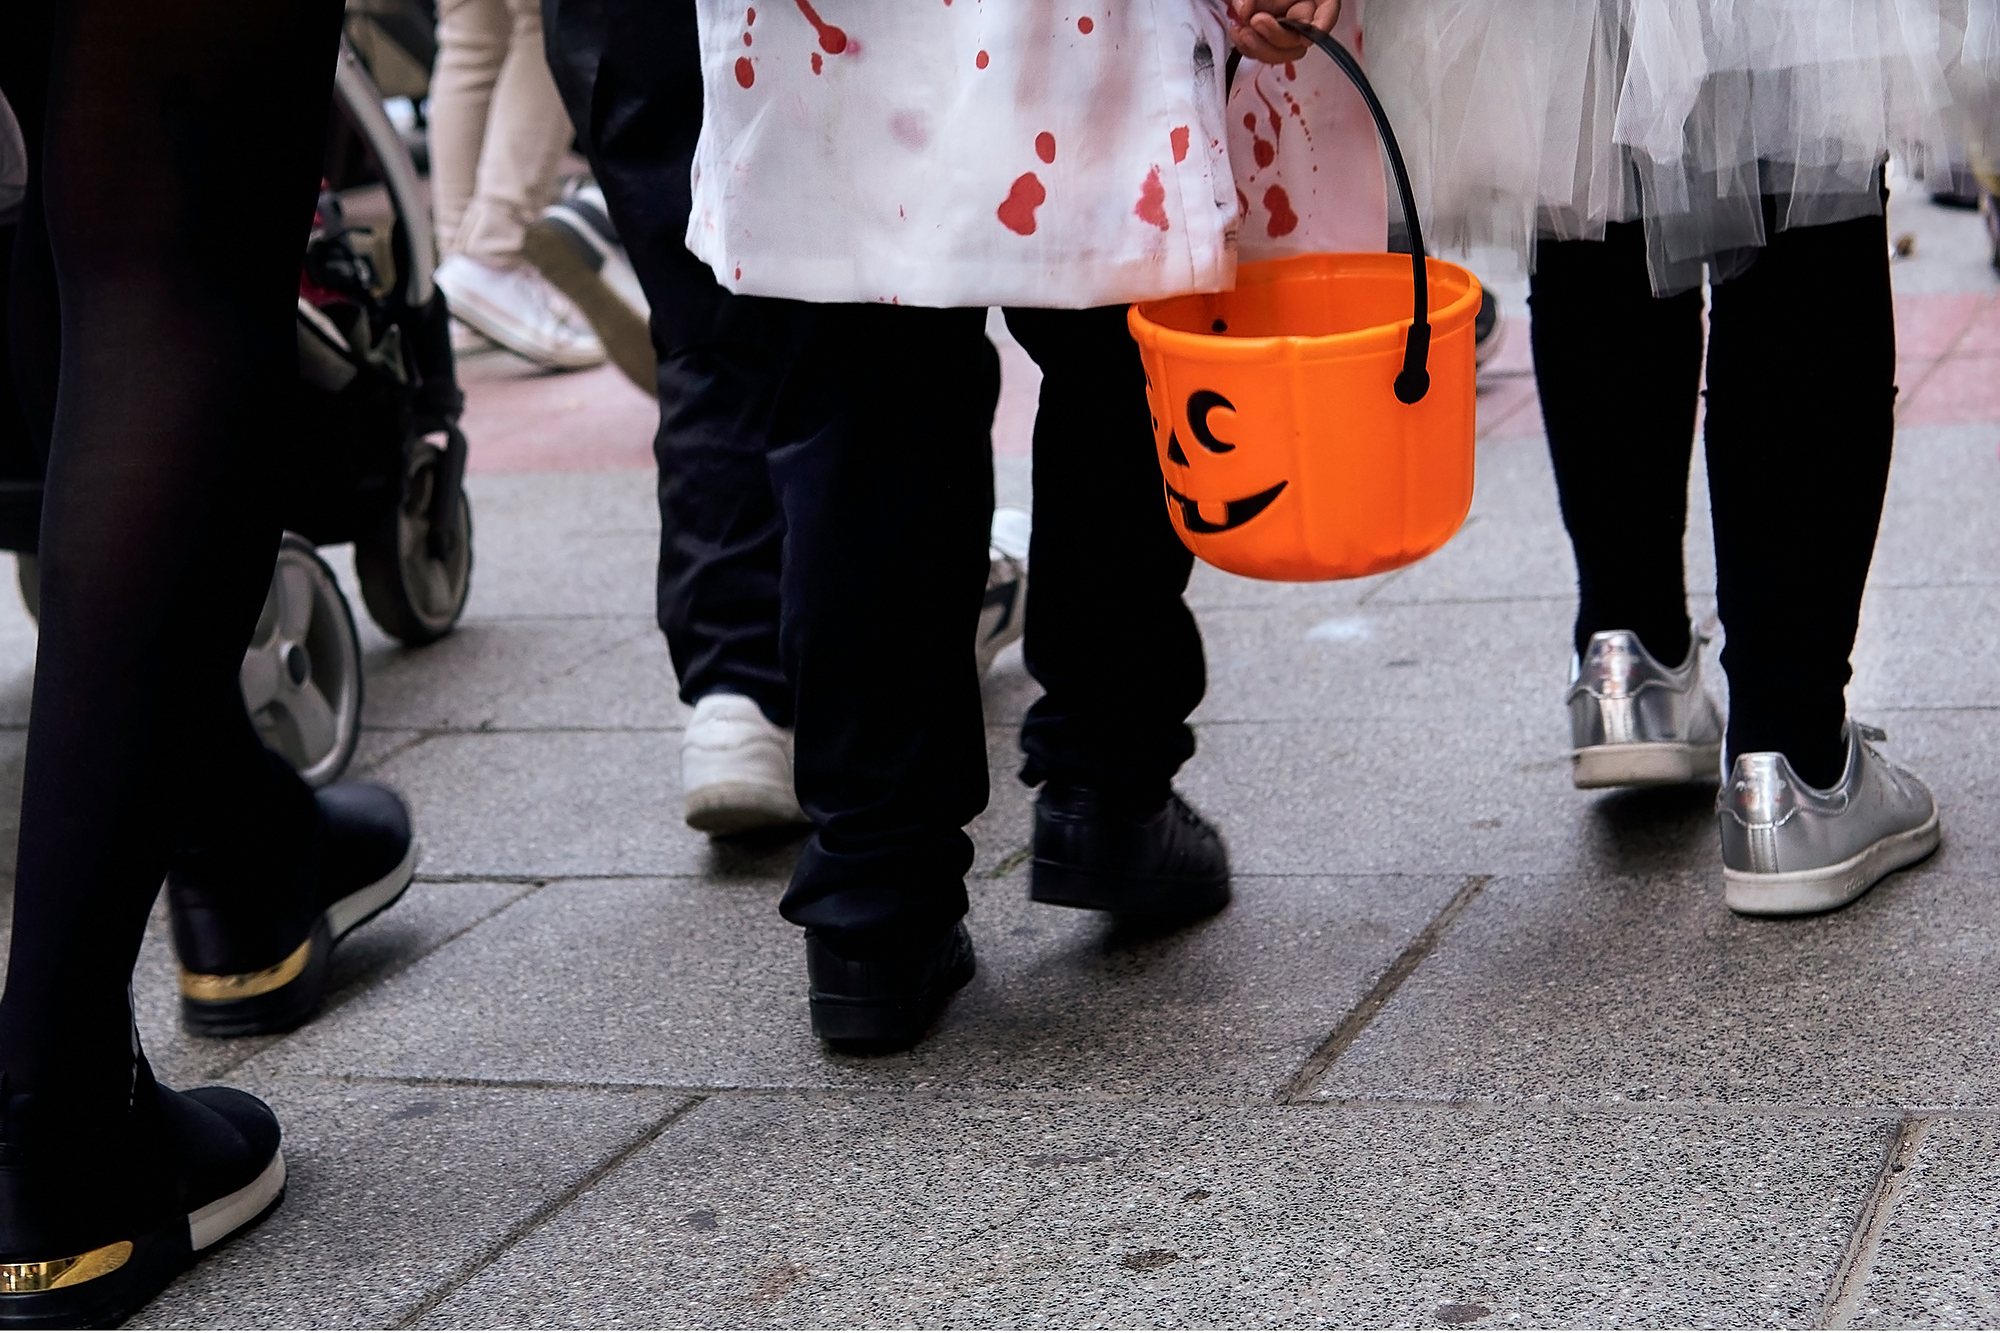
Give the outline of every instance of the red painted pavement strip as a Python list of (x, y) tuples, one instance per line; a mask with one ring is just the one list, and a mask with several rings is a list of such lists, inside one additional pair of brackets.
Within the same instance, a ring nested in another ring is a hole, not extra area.
[(549, 373), (502, 352), (485, 352), (461, 358), (458, 374), (468, 402), (461, 425), (469, 441), (468, 470), (475, 474), (518, 473), (567, 473), (652, 469), (652, 442), (659, 418), (656, 404), (609, 365), (582, 372)]
[(1958, 350), (1966, 350), (1980, 328), (1992, 326), (1987, 336), (1994, 351), (2000, 351), (2000, 323), (1994, 323), (1990, 296), (1986, 293), (1968, 292), (1898, 296), (1894, 300), (1898, 357), (1933, 358), (1954, 350), (1954, 343), (1966, 335)]
[(1904, 398), (1897, 417), (1900, 425), (1936, 425), (1988, 422), (2000, 424), (2000, 359), (1986, 356), (1961, 356), (1941, 360), (1912, 390), (1912, 379), (1903, 378)]

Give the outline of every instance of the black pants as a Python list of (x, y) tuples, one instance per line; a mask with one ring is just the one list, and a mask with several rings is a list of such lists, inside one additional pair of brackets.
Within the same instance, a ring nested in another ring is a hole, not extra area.
[[(1778, 232), (1746, 273), (1713, 287), (1707, 350), (1705, 442), (1730, 702), (1728, 752), (1782, 751), (1806, 781), (1823, 787), (1838, 781), (1845, 760), (1841, 736), (1852, 649), (1887, 483), (1893, 436), (1895, 347), (1884, 216)], [(1665, 663), (1682, 662), (1690, 642), (1682, 553), (1693, 423), (1704, 363), (1701, 291), (1660, 299), (1651, 295), (1640, 224), (1609, 227), (1605, 241), (1543, 243), (1531, 289), (1534, 362), (1564, 520), (1573, 544), (1579, 574), (1578, 650), (1599, 630), (1630, 629)]]
[(312, 818), (311, 794), (263, 750), (244, 712), (237, 673), (271, 578), (279, 537), (274, 489), (297, 376), (294, 320), (299, 268), (320, 174), (341, 10), (336, 0), (0, 0), (0, 83), (29, 135), (33, 182), (9, 260), (7, 360), (19, 422), (49, 458), (41, 534), (41, 626), (25, 773), (9, 967), (0, 1013), (0, 1074), (8, 1091), (60, 1088), (124, 1097), (131, 1086), (130, 976), (148, 915), (178, 839), (260, 853), (260, 839), (295, 856)]
[[(990, 429), (998, 391), (998, 360), (983, 332), (984, 310), (813, 304), (742, 299), (744, 338), (762, 341), (783, 372), (771, 422), (771, 471), (786, 523), (783, 653), (797, 696), (796, 775), (800, 801), (817, 826), (781, 907), (791, 922), (848, 937), (882, 937), (930, 929), (963, 915), (972, 844), (963, 829), (987, 802), (985, 734), (972, 642), (984, 586), (992, 495)], [(1164, 508), (1139, 358), (1121, 307), (1082, 311), (1009, 310), (1008, 326), (1044, 372), (1034, 439), (1035, 508), (1025, 648), (1027, 667), (1045, 691), (1023, 723), (1024, 779), (1091, 784), (1143, 802), (1159, 799), (1195, 746), (1185, 720), (1204, 694), (1205, 669), (1198, 629), (1182, 597), (1193, 559), (1172, 533)]]
[(545, 42), (554, 74), (651, 308), (661, 417), (655, 441), (662, 528), (656, 608), (686, 703), (721, 688), (748, 696), (776, 723), (791, 725), (792, 699), (779, 658), (778, 612), (782, 525), (768, 472), (763, 418), (773, 392), (771, 371), (757, 348), (732, 340), (725, 315), (734, 300), (683, 244), (690, 210), (690, 168), (701, 125), (702, 84), (695, 7), (690, 0), (544, 0)]

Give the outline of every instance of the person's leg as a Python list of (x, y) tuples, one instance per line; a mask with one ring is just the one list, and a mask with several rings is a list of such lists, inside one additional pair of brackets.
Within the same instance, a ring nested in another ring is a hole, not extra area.
[(495, 89), (508, 48), (513, 22), (505, 0), (439, 0), (438, 55), (430, 84), (429, 137), (432, 211), (441, 259), (455, 252), (458, 235), (475, 192)]
[(1690, 643), (1683, 561), (1689, 471), (1703, 350), (1700, 290), (1661, 300), (1651, 293), (1642, 225), (1612, 224), (1604, 241), (1545, 241), (1538, 247), (1530, 297), (1534, 365), (1561, 508), (1578, 568), (1578, 607), (1574, 631), (1576, 652), (1582, 654), (1599, 631), (1630, 630), (1659, 661), (1672, 667), (1685, 660)]
[(1843, 734), (1849, 664), (1887, 483), (1894, 431), (1895, 337), (1884, 216), (1777, 231), (1747, 273), (1715, 286), (1707, 380), (1706, 446), (1717, 560), (1719, 613), (1726, 633), (1722, 661), (1730, 682), (1729, 753), (1782, 752), (1806, 782), (1823, 788), (1838, 782), (1848, 753)]
[(539, 0), (505, 0), (506, 48), (492, 90), (473, 194), (448, 249), (500, 270), (520, 266), (526, 228), (557, 196), (558, 168), (574, 133), (550, 71), (544, 47)]
[[(214, 1089), (186, 1098), (156, 1090), (135, 1055), (127, 989), (142, 933), (178, 831), (207, 811), (284, 819), (287, 793), (239, 731), (212, 729), (265, 596), (276, 548), (270, 423), (282, 418), (296, 371), (293, 323), (300, 253), (316, 196), (341, 10), (334, 0), (70, 0), (59, 8), (42, 197), (61, 299), (61, 366), (42, 533), (42, 621), (26, 761), (9, 967), (0, 1015), (7, 1151), (0, 1155), (0, 1257), (10, 1262), (72, 1258), (83, 1248), (135, 1240), (128, 1262), (56, 1292), (7, 1283), (8, 1315), (120, 1321), (188, 1259), (188, 1210), (233, 1194), (255, 1214), (278, 1195), (276, 1124), (254, 1099)], [(0, 2), (0, 46), (38, 1)]]
[(785, 519), (782, 650), (797, 705), (797, 788), (815, 828), (781, 907), (786, 918), (826, 937), (869, 943), (925, 934), (956, 921), (967, 909), (963, 880), (973, 849), (963, 827), (984, 808), (988, 794), (983, 710), (971, 644), (984, 586), (992, 495), (990, 427), (998, 395), (998, 357), (983, 334), (983, 312), (869, 305), (814, 305), (740, 298), (732, 318), (767, 326), (783, 372), (771, 425), (770, 472)]
[(1023, 781), (1043, 787), (1037, 799), (1030, 890), (1035, 901), (1154, 918), (1192, 918), (1219, 910), (1230, 897), (1227, 852), (1219, 835), (1170, 789), (1173, 776), (1195, 749), (1187, 719), (1205, 691), (1205, 664), (1199, 630), (1183, 596), (1194, 558), (1173, 532), (1166, 510), (1139, 352), (1127, 330), (1123, 306), (1079, 311), (1009, 309), (1008, 326), (1044, 372), (1034, 435), (1034, 505), (1024, 659), (1044, 691), (1022, 723)]
[(1199, 629), (1183, 598), (1194, 558), (1174, 533), (1166, 511), (1138, 349), (1127, 332), (1124, 306), (1087, 311), (1008, 310), (1007, 325), (1043, 372), (1034, 436), (1034, 515), (1024, 659), (1045, 694), (1031, 706), (1023, 723), (1024, 779), (1032, 785), (1049, 780), (1124, 793), (1140, 804), (1156, 805), (1196, 746), (1185, 720), (1205, 694), (1205, 665)]

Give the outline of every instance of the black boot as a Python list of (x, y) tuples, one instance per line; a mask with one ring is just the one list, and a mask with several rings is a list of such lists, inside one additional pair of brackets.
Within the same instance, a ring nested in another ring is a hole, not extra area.
[(167, 879), (173, 935), (180, 966), (183, 1021), (190, 1031), (209, 1037), (290, 1031), (315, 1013), (324, 994), (331, 951), (340, 939), (399, 900), (412, 879), (416, 855), (408, 812), (396, 794), (373, 783), (339, 783), (312, 793), (314, 806), (303, 856), (293, 844), (268, 859), (284, 864), (260, 864), (234, 847), (180, 853)]
[(977, 969), (971, 940), (962, 920), (919, 942), (869, 946), (850, 941), (831, 941), (814, 930), (806, 933), (811, 1016), (814, 1033), (832, 1045), (859, 1053), (884, 1053), (908, 1048), (921, 1040), (952, 996), (972, 979)]
[(179, 1093), (157, 1086), (142, 1057), (123, 1096), (80, 1099), (0, 1092), (0, 1328), (111, 1328), (132, 1317), (207, 1249), (260, 1221), (281, 1202), (286, 1184), (278, 1123), (268, 1107), (255, 1097), (229, 1088), (210, 1087)]
[(1033, 901), (1108, 912), (1123, 918), (1160, 920), (1193, 919), (1220, 911), (1231, 899), (1228, 854), (1220, 834), (1174, 792), (1150, 808), (1116, 799), (1107, 792), (1050, 781), (1043, 786), (1036, 803), (1031, 890)]

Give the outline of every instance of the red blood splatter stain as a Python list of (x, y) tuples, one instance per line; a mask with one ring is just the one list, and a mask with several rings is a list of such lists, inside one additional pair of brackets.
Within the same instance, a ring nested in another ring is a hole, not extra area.
[(1174, 160), (1177, 164), (1184, 161), (1188, 150), (1190, 130), (1187, 126), (1177, 127), (1171, 131), (1170, 138)]
[(1254, 113), (1246, 113), (1244, 117), (1244, 123), (1246, 130), (1254, 132), (1256, 128), (1256, 118)]
[(1270, 142), (1256, 136), (1253, 140), (1253, 156), (1258, 168), (1263, 168), (1271, 165), (1275, 157), (1275, 146)]
[(820, 53), (812, 52), (810, 62), (812, 72), (817, 75), (823, 72), (823, 59)]
[(848, 35), (841, 29), (826, 23), (820, 17), (809, 0), (794, 0), (798, 8), (815, 30), (822, 50), (831, 55), (839, 55), (848, 48)]
[(995, 212), (999, 221), (1010, 230), (1024, 236), (1034, 234), (1037, 225), (1034, 213), (1046, 200), (1046, 191), (1035, 172), (1021, 174), (1013, 183), (1008, 195)]
[(757, 14), (757, 10), (753, 7), (746, 10), (746, 26), (754, 26)]
[(1301, 130), (1310, 145), (1312, 141), (1311, 123), (1304, 117), (1301, 104), (1288, 92), (1283, 95), (1287, 103), (1290, 113), (1299, 120)]
[(1035, 150), (1039, 158), (1045, 163), (1053, 163), (1056, 155), (1056, 140), (1052, 133), (1045, 131), (1037, 135), (1035, 142)]
[(1297, 77), (1296, 66), (1294, 62), (1286, 62), (1284, 69), (1288, 81), (1295, 81)]
[(1094, 29), (1094, 22), (1090, 17), (1084, 16), (1079, 19), (1077, 24), (1079, 32), (1086, 35), (1090, 34)]
[(740, 57), (736, 60), (734, 69), (736, 80), (741, 88), (748, 89), (754, 84), (755, 78), (754, 65), (748, 57)]
[(734, 270), (735, 279), (740, 280), (742, 276), (742, 270), (741, 266), (737, 266)]
[(1166, 196), (1159, 168), (1156, 164), (1151, 168), (1142, 188), (1139, 200), (1133, 211), (1141, 220), (1164, 231), (1169, 229), (1169, 221), (1164, 206)]
[(975, 57), (975, 67), (982, 70), (987, 68), (990, 62), (990, 58), (988, 52), (984, 50), (980, 50)]
[(747, 47), (752, 45), (753, 41), (752, 34), (746, 31), (742, 36), (743, 44)]
[(1257, 82), (1253, 82), (1252, 87), (1258, 97), (1264, 104), (1267, 109), (1269, 122), (1274, 139), (1281, 139), (1282, 123), (1282, 117), (1276, 108), (1264, 94), (1262, 89)]
[(1265, 193), (1263, 203), (1269, 215), (1267, 234), (1274, 238), (1287, 235), (1296, 229), (1299, 220), (1292, 208), (1287, 193), (1281, 186), (1274, 184)]

